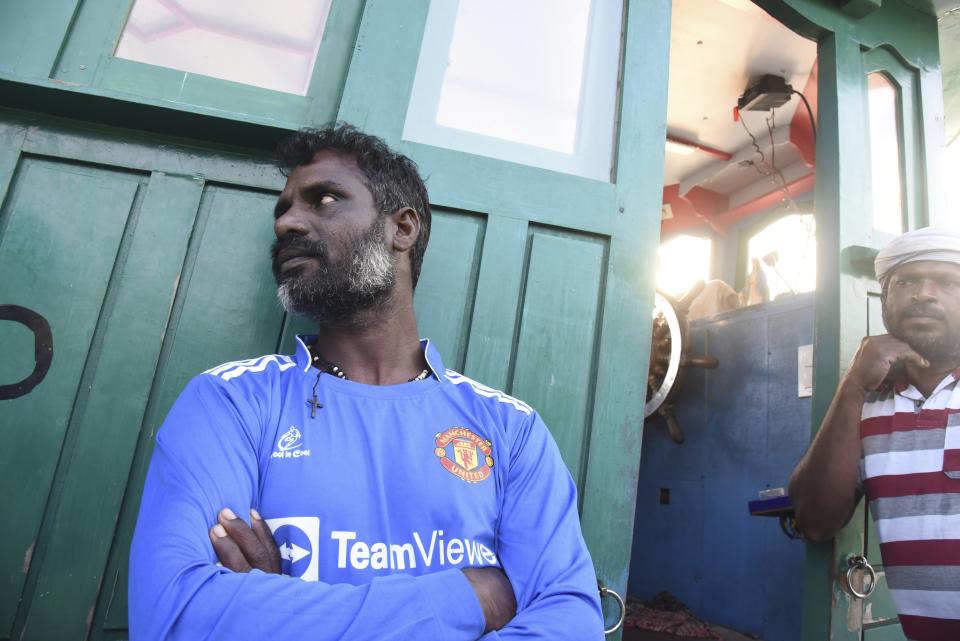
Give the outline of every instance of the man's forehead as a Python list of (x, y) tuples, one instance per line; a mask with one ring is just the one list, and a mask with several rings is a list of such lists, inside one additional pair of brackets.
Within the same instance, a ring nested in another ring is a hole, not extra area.
[(329, 183), (352, 189), (364, 188), (370, 192), (366, 175), (362, 171), (353, 155), (335, 150), (322, 150), (315, 153), (310, 163), (298, 165), (288, 175), (284, 191), (289, 191), (296, 189), (308, 188), (313, 185)]
[(291, 173), (291, 177), (296, 173), (303, 175), (313, 175), (331, 172), (339, 173), (344, 172), (361, 177), (364, 176), (358, 165), (354, 155), (330, 149), (316, 152), (308, 163), (297, 165)]
[(894, 269), (893, 275), (902, 276), (905, 274), (914, 275), (934, 275), (941, 274), (960, 275), (960, 266), (956, 263), (946, 261), (926, 260), (906, 262)]

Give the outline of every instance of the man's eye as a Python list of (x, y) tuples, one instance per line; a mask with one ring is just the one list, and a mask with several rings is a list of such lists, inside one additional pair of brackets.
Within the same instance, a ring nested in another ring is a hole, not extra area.
[(329, 194), (323, 194), (315, 201), (315, 205), (320, 206), (324, 206), (336, 201), (336, 199), (333, 195)]

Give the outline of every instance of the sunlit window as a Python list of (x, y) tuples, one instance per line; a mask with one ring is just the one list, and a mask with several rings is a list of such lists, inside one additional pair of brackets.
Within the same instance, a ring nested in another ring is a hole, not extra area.
[(815, 223), (813, 214), (791, 214), (778, 219), (751, 237), (748, 243), (748, 270), (754, 265), (759, 265), (771, 300), (782, 294), (806, 292), (815, 289), (816, 281), (816, 246)]
[(868, 97), (872, 187), (873, 226), (877, 229), (894, 234), (903, 233), (903, 201), (902, 197), (898, 105), (898, 91), (884, 74), (875, 72), (868, 75)]
[(610, 177), (619, 59), (622, 3), (597, 0), (431, 0), (418, 65), (403, 132), (403, 139), (609, 181)]
[(230, 2), (215, 0), (136, 0), (122, 33), (115, 55), (117, 57), (300, 95), (306, 94), (332, 0), (275, 0), (268, 2), (253, 0), (234, 0)]
[(960, 139), (956, 139), (945, 150), (945, 160), (943, 171), (945, 190), (946, 202), (945, 217), (938, 221), (937, 225), (942, 226), (960, 231), (960, 182), (954, 178), (960, 175)]
[(699, 280), (707, 281), (710, 277), (712, 252), (712, 242), (710, 238), (690, 235), (677, 235), (662, 243), (658, 250), (657, 289), (677, 298), (681, 297)]

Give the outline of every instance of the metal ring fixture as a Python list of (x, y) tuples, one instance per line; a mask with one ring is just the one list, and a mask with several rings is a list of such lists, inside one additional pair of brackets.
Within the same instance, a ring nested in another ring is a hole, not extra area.
[(619, 609), (619, 615), (616, 623), (611, 627), (604, 630), (605, 635), (609, 635), (618, 631), (623, 625), (626, 614), (626, 606), (622, 597), (615, 591), (605, 586), (598, 580), (598, 587), (601, 599), (605, 596), (611, 596), (617, 602)]
[[(874, 569), (864, 556), (860, 555), (850, 555), (847, 560), (848, 562), (848, 568), (845, 575), (845, 579), (848, 591), (854, 596), (861, 599), (865, 599), (873, 593), (877, 584), (876, 573)], [(857, 570), (864, 571), (869, 577), (869, 582), (862, 593), (853, 587), (852, 579), (853, 573)]]

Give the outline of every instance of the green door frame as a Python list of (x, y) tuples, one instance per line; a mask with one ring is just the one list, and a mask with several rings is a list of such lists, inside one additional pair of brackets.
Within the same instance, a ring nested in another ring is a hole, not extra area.
[[(902, 68), (895, 73), (912, 75), (914, 94), (900, 99), (913, 101), (901, 114), (914, 112), (913, 122), (903, 123), (900, 131), (903, 154), (905, 217), (908, 229), (944, 220), (939, 176), (943, 121), (936, 19), (898, 0), (829, 3), (812, 0), (754, 0), (758, 5), (800, 34), (818, 41), (819, 95), (819, 127), (815, 200), (818, 254), (814, 339), (815, 343), (812, 434), (819, 428), (843, 371), (868, 331), (868, 296), (875, 288), (870, 255), (893, 236), (873, 229), (871, 212), (870, 165), (862, 150), (869, 149), (866, 74), (877, 69), (870, 60), (893, 55)], [(828, 639), (856, 641), (871, 637), (870, 631), (894, 620), (873, 615), (865, 620), (865, 613), (889, 604), (884, 586), (878, 589), (871, 609), (842, 589), (838, 579), (847, 555), (865, 553), (865, 506), (861, 503), (850, 523), (832, 543), (807, 545), (802, 639), (809, 641)], [(888, 627), (875, 634), (894, 639), (898, 631)]]

